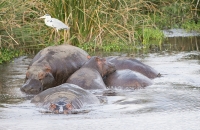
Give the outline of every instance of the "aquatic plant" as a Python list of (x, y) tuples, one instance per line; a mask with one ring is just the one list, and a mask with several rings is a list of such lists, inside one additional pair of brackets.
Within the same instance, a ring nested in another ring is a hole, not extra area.
[(12, 59), (21, 55), (24, 54), (22, 51), (11, 49), (2, 48), (0, 52), (0, 64), (4, 62), (6, 62), (12, 60)]

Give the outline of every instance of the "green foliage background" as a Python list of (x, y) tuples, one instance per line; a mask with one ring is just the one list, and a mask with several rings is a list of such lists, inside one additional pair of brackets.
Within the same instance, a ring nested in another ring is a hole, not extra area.
[[(161, 30), (171, 28), (184, 28), (190, 30), (200, 30), (199, 13), (199, 0), (147, 0), (149, 1), (141, 0), (0, 0), (0, 62), (6, 61), (15, 56), (25, 53), (34, 53), (35, 50), (38, 50), (50, 45), (67, 43), (81, 47), (87, 51), (101, 50), (112, 51), (118, 51), (124, 49), (134, 48), (137, 46), (143, 46), (147, 47), (151, 44), (160, 44), (164, 36)], [(59, 40), (55, 42), (55, 30), (45, 25), (43, 20), (39, 19), (39, 17), (47, 13), (70, 26), (70, 30), (66, 32), (62, 30), (59, 32), (61, 36)], [(14, 51), (16, 53), (9, 53)]]

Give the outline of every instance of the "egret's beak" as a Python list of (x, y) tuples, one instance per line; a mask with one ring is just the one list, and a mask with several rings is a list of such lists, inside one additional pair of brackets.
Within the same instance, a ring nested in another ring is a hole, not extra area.
[(45, 18), (45, 16), (41, 16), (41, 17), (38, 18), (40, 19)]

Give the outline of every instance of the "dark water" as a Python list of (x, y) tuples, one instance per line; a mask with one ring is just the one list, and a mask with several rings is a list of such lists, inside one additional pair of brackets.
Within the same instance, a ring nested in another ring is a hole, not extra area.
[(151, 66), (161, 73), (162, 77), (153, 80), (154, 84), (144, 89), (134, 90), (125, 90), (118, 88), (112, 88), (118, 96), (107, 96), (108, 102), (97, 106), (92, 106), (89, 113), (84, 113), (68, 115), (60, 115), (45, 113), (41, 113), (39, 109), (32, 104), (27, 96), (21, 93), (19, 89), (23, 83), (26, 70), (31, 58), (25, 56), (15, 59), (13, 62), (0, 65), (0, 130), (9, 130), (16, 129), (14, 130), (40, 129), (44, 130), (59, 129), (82, 130), (86, 129), (93, 130), (102, 130), (100, 129), (109, 130), (114, 129), (121, 130), (128, 129), (145, 130), (149, 129), (154, 130), (198, 130), (200, 126), (200, 54), (199, 50), (200, 44), (200, 38), (196, 37), (190, 38), (169, 38), (160, 46), (151, 46), (151, 53), (145, 54), (141, 51), (135, 52), (120, 52), (110, 53), (100, 52), (95, 54), (103, 56), (114, 55), (132, 56)]

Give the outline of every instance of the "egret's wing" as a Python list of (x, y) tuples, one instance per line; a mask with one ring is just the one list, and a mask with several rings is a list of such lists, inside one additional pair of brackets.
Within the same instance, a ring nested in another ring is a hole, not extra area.
[(58, 30), (63, 29), (69, 30), (68, 29), (70, 28), (68, 26), (61, 21), (57, 19), (53, 18), (51, 18), (52, 22), (52, 26)]

